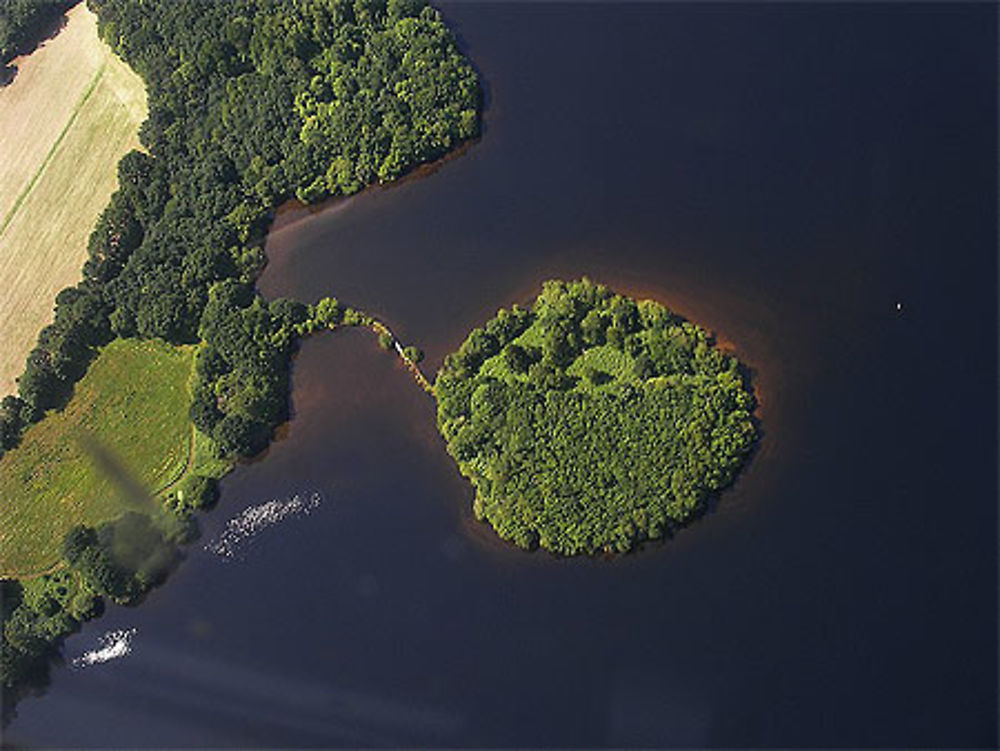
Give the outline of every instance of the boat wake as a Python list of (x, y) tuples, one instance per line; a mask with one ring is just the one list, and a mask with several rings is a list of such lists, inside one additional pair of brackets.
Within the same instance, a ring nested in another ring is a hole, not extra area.
[(259, 532), (288, 518), (303, 515), (307, 515), (320, 506), (323, 499), (319, 491), (308, 494), (296, 494), (285, 500), (271, 500), (261, 504), (249, 507), (228, 521), (223, 531), (205, 546), (205, 550), (225, 559), (237, 559), (240, 552)]
[(131, 651), (131, 641), (136, 632), (135, 628), (107, 631), (98, 641), (100, 648), (86, 652), (72, 661), (73, 668), (83, 668), (102, 663), (128, 655)]

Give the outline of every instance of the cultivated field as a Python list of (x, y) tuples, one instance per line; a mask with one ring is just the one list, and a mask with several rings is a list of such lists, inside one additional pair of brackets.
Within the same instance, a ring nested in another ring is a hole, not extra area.
[(137, 131), (146, 114), (145, 92), (141, 80), (97, 39), (96, 18), (82, 3), (69, 11), (67, 27), (29, 56), (15, 61), (19, 74), (9, 86), (0, 89), (0, 290), (0, 395), (15, 392), (15, 382), (41, 328), (51, 321), (54, 296), (63, 288), (77, 282), (86, 253), (87, 238), (116, 185), (116, 165), (121, 156), (138, 146)]
[(194, 350), (190, 347), (175, 347), (159, 341), (116, 340), (105, 348), (76, 387), (73, 398), (62, 412), (51, 414), (27, 431), (20, 445), (0, 459), (0, 577), (25, 576), (45, 570), (58, 562), (64, 534), (77, 523), (92, 524), (115, 518), (128, 509), (152, 508), (151, 497), (193, 469), (195, 460), (194, 431), (188, 416), (190, 397), (188, 389)]

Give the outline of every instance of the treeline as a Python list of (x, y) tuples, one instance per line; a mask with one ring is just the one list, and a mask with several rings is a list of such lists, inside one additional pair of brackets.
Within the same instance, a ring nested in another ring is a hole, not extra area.
[(3, 0), (0, 4), (0, 72), (14, 58), (31, 52), (41, 40), (44, 35), (53, 31), (58, 18), (68, 9), (80, 0)]
[[(0, 401), (0, 452), (16, 445), (26, 427), (66, 402), (100, 346), (117, 337), (160, 338), (173, 343), (199, 343), (191, 418), (230, 457), (251, 456), (264, 448), (287, 413), (289, 366), (297, 337), (320, 327), (370, 323), (370, 319), (329, 299), (311, 307), (284, 300), (265, 302), (252, 285), (264, 265), (263, 240), (276, 206), (294, 196), (307, 203), (393, 179), (479, 134), (481, 95), (477, 77), (438, 12), (421, 0), (230, 0), (224, 3), (201, 0), (90, 0), (103, 39), (145, 80), (150, 115), (139, 131), (144, 151), (127, 154), (119, 164), (119, 185), (90, 238), (82, 282), (57, 296), (54, 322), (42, 331), (18, 382), (18, 394)], [(44, 625), (54, 618), (74, 623), (83, 611), (55, 597), (39, 602), (11, 594), (12, 609), (4, 608), (3, 681), (8, 688), (42, 672), (65, 630)], [(97, 552), (104, 544), (98, 530), (97, 544), (67, 549), (68, 573), (86, 582), (85, 589), (128, 600), (137, 579), (121, 573)], [(39, 628), (15, 628), (12, 623), (36, 623)], [(4, 583), (5, 593), (21, 585)]]
[(709, 334), (650, 300), (638, 303), (584, 279), (576, 283), (548, 282), (531, 309), (503, 310), (482, 328), (474, 330), (457, 351), (447, 357), (435, 384), (439, 426), (450, 452), (476, 489), (475, 516), (490, 523), (500, 536), (528, 549), (539, 546), (564, 555), (630, 550), (644, 540), (662, 537), (703, 510), (709, 497), (730, 483), (755, 442), (754, 399), (737, 360), (717, 350)]

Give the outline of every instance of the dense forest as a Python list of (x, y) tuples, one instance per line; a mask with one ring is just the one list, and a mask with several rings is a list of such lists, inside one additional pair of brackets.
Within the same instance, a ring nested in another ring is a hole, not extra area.
[(538, 546), (562, 555), (629, 551), (644, 540), (659, 538), (703, 511), (710, 496), (730, 483), (755, 443), (754, 399), (738, 360), (717, 350), (710, 334), (652, 301), (635, 302), (585, 279), (576, 283), (547, 282), (532, 308), (503, 310), (482, 328), (473, 330), (458, 351), (448, 356), (436, 382), (439, 427), (454, 458), (475, 487), (474, 515), (492, 525), (500, 536), (528, 549)]
[(1, 0), (0, 5), (0, 80), (3, 80), (2, 71), (5, 66), (16, 57), (31, 52), (44, 35), (52, 32), (60, 16), (79, 0)]
[[(88, 0), (103, 39), (142, 77), (147, 87), (149, 115), (139, 134), (145, 150), (129, 153), (119, 164), (119, 187), (92, 233), (81, 283), (57, 296), (54, 322), (42, 331), (18, 382), (18, 394), (0, 401), (0, 452), (16, 445), (26, 427), (66, 402), (100, 346), (118, 337), (160, 338), (173, 343), (199, 343), (191, 418), (227, 458), (250, 457), (268, 445), (275, 427), (287, 417), (289, 367), (297, 336), (317, 327), (364, 323), (366, 317), (328, 302), (312, 307), (285, 300), (264, 302), (252, 284), (264, 265), (263, 240), (276, 206), (292, 197), (310, 203), (394, 179), (479, 134), (481, 95), (478, 78), (437, 11), (421, 0), (231, 0), (223, 3), (200, 0)], [(25, 686), (39, 683), (62, 637), (94, 610), (87, 596), (57, 594), (66, 587), (64, 572), (28, 582), (4, 582), (3, 694), (5, 719)], [(66, 554), (70, 569), (87, 592), (134, 599), (156, 579), (116, 565), (99, 551), (113, 549), (114, 532), (82, 531)]]

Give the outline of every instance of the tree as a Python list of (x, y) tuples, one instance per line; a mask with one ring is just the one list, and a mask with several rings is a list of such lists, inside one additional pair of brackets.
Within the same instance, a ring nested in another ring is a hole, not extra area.
[(212, 432), (212, 436), (218, 445), (223, 454), (247, 457), (253, 456), (263, 450), (269, 439), (269, 431), (265, 425), (257, 421), (252, 420), (239, 413), (227, 414), (218, 421)]
[(503, 353), (504, 363), (512, 372), (521, 374), (525, 373), (532, 363), (532, 359), (526, 350), (522, 346), (515, 343), (510, 343), (504, 348)]

